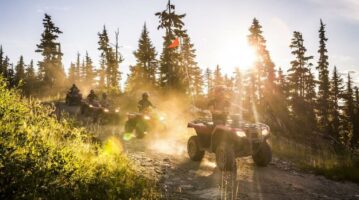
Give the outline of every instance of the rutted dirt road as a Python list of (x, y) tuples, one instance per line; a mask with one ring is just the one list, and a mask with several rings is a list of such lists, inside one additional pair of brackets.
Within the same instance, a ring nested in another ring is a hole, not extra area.
[[(152, 140), (148, 137), (143, 140), (135, 139), (124, 143), (129, 158), (138, 166), (141, 173), (158, 181), (163, 192), (164, 199), (231, 199), (230, 193), (224, 192), (226, 187), (231, 184), (223, 184), (223, 177), (228, 177), (217, 170), (213, 155), (206, 155), (202, 162), (194, 162), (189, 159), (186, 153), (186, 141)], [(296, 199), (300, 200), (311, 199), (359, 199), (359, 185), (348, 182), (337, 182), (318, 176), (304, 172), (294, 168), (291, 164), (274, 158), (271, 164), (267, 167), (256, 167), (253, 163), (250, 157), (238, 159), (238, 168), (234, 186), (232, 191), (236, 191), (236, 199), (283, 200)]]

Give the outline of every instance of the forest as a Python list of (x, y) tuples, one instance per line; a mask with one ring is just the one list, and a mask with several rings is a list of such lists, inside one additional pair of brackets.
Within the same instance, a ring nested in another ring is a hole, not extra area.
[[(129, 180), (135, 175), (122, 167), (114, 168), (115, 159), (127, 159), (115, 157), (112, 164), (104, 164), (94, 158), (102, 154), (98, 144), (89, 142), (95, 146), (87, 147), (84, 143), (93, 140), (85, 134), (86, 130), (77, 126), (70, 118), (58, 121), (54, 118), (45, 118), (50, 113), (38, 103), (50, 99), (54, 101), (63, 99), (72, 84), (76, 84), (80, 90), (86, 92), (93, 88), (98, 94), (107, 93), (111, 98), (128, 99), (137, 99), (141, 92), (148, 91), (163, 98), (174, 95), (200, 109), (206, 109), (209, 99), (213, 99), (213, 90), (216, 86), (225, 85), (232, 101), (249, 111), (243, 114), (243, 119), (253, 122), (263, 122), (269, 125), (273, 134), (272, 142), (274, 153), (287, 158), (298, 156), (303, 159), (299, 164), (332, 178), (359, 181), (359, 88), (354, 83), (350, 72), (345, 74), (329, 63), (328, 40), (325, 21), (318, 19), (317, 40), (317, 61), (308, 53), (305, 43), (305, 37), (300, 30), (294, 31), (288, 49), (292, 53), (291, 61), (288, 66), (277, 66), (271, 57), (264, 35), (265, 29), (257, 18), (253, 18), (252, 23), (248, 25), (248, 42), (255, 52), (255, 60), (252, 67), (246, 71), (236, 67), (232, 74), (225, 74), (220, 65), (208, 67), (200, 66), (196, 61), (196, 48), (186, 28), (186, 14), (177, 13), (175, 5), (168, 2), (165, 9), (153, 14), (158, 18), (158, 29), (163, 31), (163, 47), (160, 51), (154, 46), (145, 23), (139, 36), (137, 50), (133, 52), (137, 64), (130, 66), (130, 74), (124, 74), (122, 70), (124, 58), (120, 51), (117, 31), (115, 41), (110, 41), (110, 34), (106, 26), (99, 27), (97, 45), (101, 56), (98, 64), (87, 53), (79, 54), (70, 66), (64, 66), (62, 61), (63, 53), (58, 39), (63, 33), (49, 13), (44, 15), (41, 39), (34, 49), (42, 58), (39, 62), (25, 63), (22, 54), (17, 61), (10, 60), (6, 55), (6, 46), (0, 46), (1, 97), (0, 102), (1, 127), (0, 158), (1, 195), (17, 189), (18, 185), (24, 184), (23, 190), (31, 190), (31, 180), (40, 175), (45, 182), (53, 175), (55, 182), (46, 182), (52, 189), (45, 188), (35, 189), (32, 197), (44, 197), (44, 190), (54, 191), (52, 198), (57, 198), (70, 190), (81, 197), (93, 187), (100, 186), (106, 190), (116, 184), (111, 177), (123, 173), (129, 173), (128, 185), (113, 186), (119, 188), (142, 188), (130, 194), (141, 195), (156, 199), (155, 192), (151, 191), (144, 193), (139, 192), (149, 181), (145, 180), (137, 185)], [(82, 163), (78, 154), (84, 155), (87, 148), (92, 148), (87, 153), (95, 167), (83, 163), (88, 171), (81, 169), (82, 164), (78, 164), (76, 169), (70, 169), (71, 162)], [(99, 198), (122, 194), (120, 189), (106, 193), (99, 193)], [(103, 173), (102, 185), (93, 179), (97, 173)], [(27, 166), (37, 166), (36, 171), (29, 175), (26, 171)], [(323, 157), (324, 161), (313, 163), (314, 158), (329, 154), (329, 158)], [(288, 150), (293, 143), (305, 148)], [(168, 48), (175, 40), (179, 40), (178, 47)], [(47, 127), (44, 131), (35, 123), (40, 123)], [(41, 155), (48, 155), (47, 161), (42, 160)], [(8, 181), (15, 182), (4, 188)], [(63, 147), (58, 147), (55, 143), (61, 143)], [(24, 145), (19, 151), (17, 145)], [(125, 200), (131, 196), (122, 196)], [(24, 171), (20, 176), (17, 171)], [(65, 182), (69, 177), (72, 182)], [(12, 101), (15, 97), (19, 102)], [(80, 150), (75, 147), (80, 144)], [(41, 134), (35, 135), (38, 130)], [(90, 193), (88, 197), (96, 194)], [(106, 173), (107, 168), (111, 169)]]

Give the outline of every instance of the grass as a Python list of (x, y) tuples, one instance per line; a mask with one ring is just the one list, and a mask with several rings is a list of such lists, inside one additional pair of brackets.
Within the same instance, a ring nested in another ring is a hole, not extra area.
[(51, 108), (41, 106), (38, 102), (22, 98), (16, 90), (8, 90), (6, 85), (0, 77), (0, 199), (158, 199), (159, 195), (153, 182), (136, 173), (133, 166), (121, 152), (120, 144), (117, 140), (109, 141), (102, 145), (94, 143), (92, 136), (83, 129), (75, 127), (71, 121), (65, 118), (59, 122), (52, 114)]
[(359, 165), (358, 158), (352, 154), (348, 153), (335, 153), (330, 144), (326, 144), (325, 141), (315, 140), (311, 141), (311, 144), (302, 144), (283, 137), (274, 136), (271, 141), (274, 154), (280, 158), (288, 160), (292, 162), (297, 166), (302, 169), (314, 172), (315, 174), (322, 175), (328, 178), (335, 180), (341, 181), (346, 180), (354, 182), (359, 183)]

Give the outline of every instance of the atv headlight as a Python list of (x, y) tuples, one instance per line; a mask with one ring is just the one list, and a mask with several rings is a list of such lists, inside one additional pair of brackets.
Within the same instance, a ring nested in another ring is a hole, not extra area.
[(267, 136), (269, 134), (269, 130), (266, 128), (261, 131), (262, 135), (263, 136)]
[(109, 112), (109, 109), (105, 108), (104, 111), (104, 112), (108, 113), (106, 112)]
[(144, 117), (145, 120), (150, 120), (151, 119), (150, 116), (146, 115)]
[(121, 109), (115, 109), (115, 111), (117, 114), (120, 110)]
[(89, 107), (92, 108), (93, 108), (93, 105), (90, 104)]
[(236, 135), (239, 137), (246, 137), (246, 135), (244, 131), (242, 130), (238, 130), (237, 132), (236, 130)]

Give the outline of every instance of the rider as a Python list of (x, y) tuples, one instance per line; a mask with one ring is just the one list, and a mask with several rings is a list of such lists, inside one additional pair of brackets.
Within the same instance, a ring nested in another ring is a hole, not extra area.
[(226, 122), (229, 111), (229, 109), (231, 105), (226, 96), (226, 87), (221, 85), (222, 86), (216, 86), (214, 89), (214, 97), (211, 101), (210, 99), (208, 106), (210, 111), (212, 115), (212, 120), (215, 126), (216, 125), (224, 125)]
[(79, 90), (75, 84), (73, 84), (69, 91), (69, 94), (74, 95), (75, 95), (79, 94)]
[(150, 102), (148, 98), (149, 98), (149, 94), (146, 92), (145, 91), (142, 95), (142, 99), (138, 102), (138, 106), (139, 112), (143, 112), (147, 110), (150, 106), (151, 107), (155, 108), (155, 106)]
[(93, 103), (97, 98), (97, 96), (94, 91), (95, 90), (91, 90), (89, 96), (88, 94), (87, 98), (89, 102), (89, 103)]

